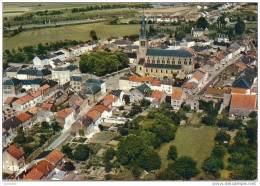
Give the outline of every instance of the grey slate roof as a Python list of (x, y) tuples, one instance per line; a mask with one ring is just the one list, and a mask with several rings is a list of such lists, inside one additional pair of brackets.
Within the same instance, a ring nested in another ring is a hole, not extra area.
[(194, 56), (187, 51), (185, 50), (170, 50), (154, 49), (148, 49), (147, 54), (149, 56), (166, 56), (181, 57), (190, 58)]
[(145, 63), (144, 67), (155, 68), (160, 68), (169, 69), (178, 70), (182, 68), (182, 65), (176, 65), (162, 64), (155, 64)]
[(21, 83), (23, 85), (40, 85), (40, 84), (42, 80), (41, 78), (35, 78), (37, 79), (27, 80), (22, 80)]
[(146, 94), (144, 93), (147, 92), (147, 91), (152, 89), (147, 85), (147, 84), (143, 84), (135, 88), (138, 89), (142, 94)]
[(146, 26), (145, 17), (143, 17), (142, 22), (140, 33), (139, 38), (146, 38), (147, 37)]
[(91, 117), (87, 116), (82, 116), (84, 117), (81, 117), (82, 124), (87, 127), (93, 123), (93, 119)]
[(4, 71), (9, 72), (16, 72), (21, 68), (19, 67), (12, 67), (14, 66), (8, 68)]
[(94, 84), (88, 84), (87, 88), (86, 89), (85, 94), (92, 94), (93, 95), (100, 91), (101, 89), (100, 85)]
[(90, 78), (85, 81), (85, 82), (89, 84), (93, 84), (94, 83), (95, 84), (99, 84), (100, 86), (103, 82), (104, 84), (104, 81), (98, 79)]
[(53, 53), (57, 56), (62, 55), (65, 53), (61, 52), (60, 52)]
[(108, 93), (113, 95), (119, 97), (120, 97), (122, 90), (112, 90)]
[(15, 86), (21, 83), (22, 82), (18, 79), (14, 78), (7, 80), (2, 84), (5, 85), (12, 86), (10, 85)]
[(48, 56), (42, 55), (38, 56), (37, 57), (41, 60), (49, 59)]
[(82, 81), (82, 77), (78, 76), (72, 76), (71, 79), (71, 81)]
[(19, 69), (18, 74), (24, 74), (38, 76), (44, 76), (52, 74), (50, 73), (52, 72), (47, 69), (38, 70), (34, 69), (26, 69), (24, 70), (20, 70)]
[(22, 123), (17, 117), (13, 116), (12, 117), (4, 121), (2, 125), (5, 130), (9, 130), (11, 128), (16, 128), (17, 127)]
[(66, 68), (70, 70), (71, 71), (73, 71), (79, 68), (75, 65), (71, 65)]
[(239, 88), (250, 89), (253, 83), (254, 78), (256, 75), (256, 73), (249, 67), (247, 67), (243, 72), (238, 75), (233, 83), (232, 87)]

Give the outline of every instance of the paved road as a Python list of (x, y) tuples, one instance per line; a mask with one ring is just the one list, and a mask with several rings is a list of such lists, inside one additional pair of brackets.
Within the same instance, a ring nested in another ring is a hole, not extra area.
[[(79, 20), (73, 20), (61, 21), (54, 23), (53, 22), (44, 24), (28, 24), (22, 25), (22, 27), (26, 29), (26, 28), (43, 27), (53, 26), (60, 25), (60, 26), (62, 25), (79, 24), (89, 23), (99, 21), (97, 22), (105, 21), (105, 19), (83, 19)], [(12, 26), (11, 25), (10, 30), (18, 29), (20, 26), (21, 25), (15, 25), (17, 26)]]
[(71, 129), (69, 129), (65, 131), (54, 141), (46, 148), (45, 147), (45, 151), (55, 149), (61, 144), (62, 144), (63, 141), (67, 139), (70, 135)]
[(227, 66), (225, 68), (221, 69), (211, 77), (211, 80), (196, 94), (198, 95), (202, 95), (210, 85), (212, 85), (214, 82), (225, 69), (229, 66), (234, 63), (240, 58), (241, 58), (241, 55), (239, 55), (236, 57), (231, 59), (231, 63)]

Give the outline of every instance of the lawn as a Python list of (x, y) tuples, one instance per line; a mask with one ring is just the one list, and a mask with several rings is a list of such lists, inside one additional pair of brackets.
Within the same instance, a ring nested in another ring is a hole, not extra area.
[(37, 45), (39, 43), (55, 42), (56, 41), (68, 39), (69, 40), (80, 40), (85, 41), (90, 40), (89, 34), (91, 30), (95, 30), (97, 34), (98, 38), (103, 38), (117, 36), (122, 36), (129, 35), (138, 34), (140, 27), (138, 24), (134, 25), (108, 25), (105, 23), (90, 23), (92, 24), (87, 24), (68, 26), (49, 28), (36, 29), (32, 30), (28, 30), (24, 31), (13, 37), (3, 39), (3, 49), (10, 49), (27, 46), (33, 45)]
[(95, 143), (106, 144), (111, 140), (117, 136), (117, 134), (116, 133), (103, 131), (104, 132), (99, 133), (95, 135), (90, 139), (90, 143)]
[(167, 168), (168, 163), (173, 162), (172, 160), (168, 160), (167, 157), (168, 151), (171, 145), (175, 145), (177, 148), (178, 156), (189, 156), (193, 158), (197, 163), (197, 168), (201, 169), (200, 167), (205, 159), (210, 156), (212, 150), (214, 146), (214, 138), (217, 132), (217, 128), (213, 127), (206, 126), (196, 127), (189, 125), (185, 126), (180, 126), (176, 132), (176, 136), (174, 140), (168, 143), (162, 145), (158, 151), (159, 154), (162, 160), (162, 168)]

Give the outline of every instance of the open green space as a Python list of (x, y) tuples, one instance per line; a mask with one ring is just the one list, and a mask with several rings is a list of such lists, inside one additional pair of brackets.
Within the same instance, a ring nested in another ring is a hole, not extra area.
[(90, 143), (98, 143), (105, 144), (107, 143), (115, 137), (117, 136), (117, 134), (112, 132), (108, 132), (104, 131), (105, 132), (101, 132), (95, 135), (90, 139)]
[(10, 49), (27, 46), (34, 45), (41, 43), (53, 42), (66, 39), (71, 40), (79, 40), (86, 41), (91, 39), (89, 35), (91, 30), (95, 30), (98, 38), (104, 38), (129, 35), (138, 34), (141, 25), (108, 25), (105, 23), (93, 23), (91, 24), (87, 24), (68, 26), (49, 28), (30, 30), (24, 31), (13, 37), (3, 39), (3, 49)]
[(197, 168), (201, 170), (201, 166), (204, 160), (209, 157), (214, 146), (215, 142), (214, 143), (214, 138), (217, 132), (217, 128), (215, 127), (206, 126), (196, 127), (189, 125), (185, 126), (180, 126), (177, 130), (175, 139), (169, 142), (164, 144), (159, 148), (158, 152), (162, 160), (162, 169), (167, 168), (168, 164), (173, 161), (172, 160), (168, 160), (167, 157), (168, 152), (171, 145), (175, 145), (177, 148), (178, 156), (189, 156), (194, 159), (197, 163)]

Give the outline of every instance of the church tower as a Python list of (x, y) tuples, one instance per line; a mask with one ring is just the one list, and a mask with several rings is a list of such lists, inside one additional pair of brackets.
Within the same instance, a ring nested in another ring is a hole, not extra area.
[(147, 34), (146, 25), (145, 17), (143, 16), (141, 28), (139, 38), (139, 48), (137, 56), (137, 61), (138, 61), (140, 60), (138, 59), (145, 58), (147, 52), (148, 46)]

